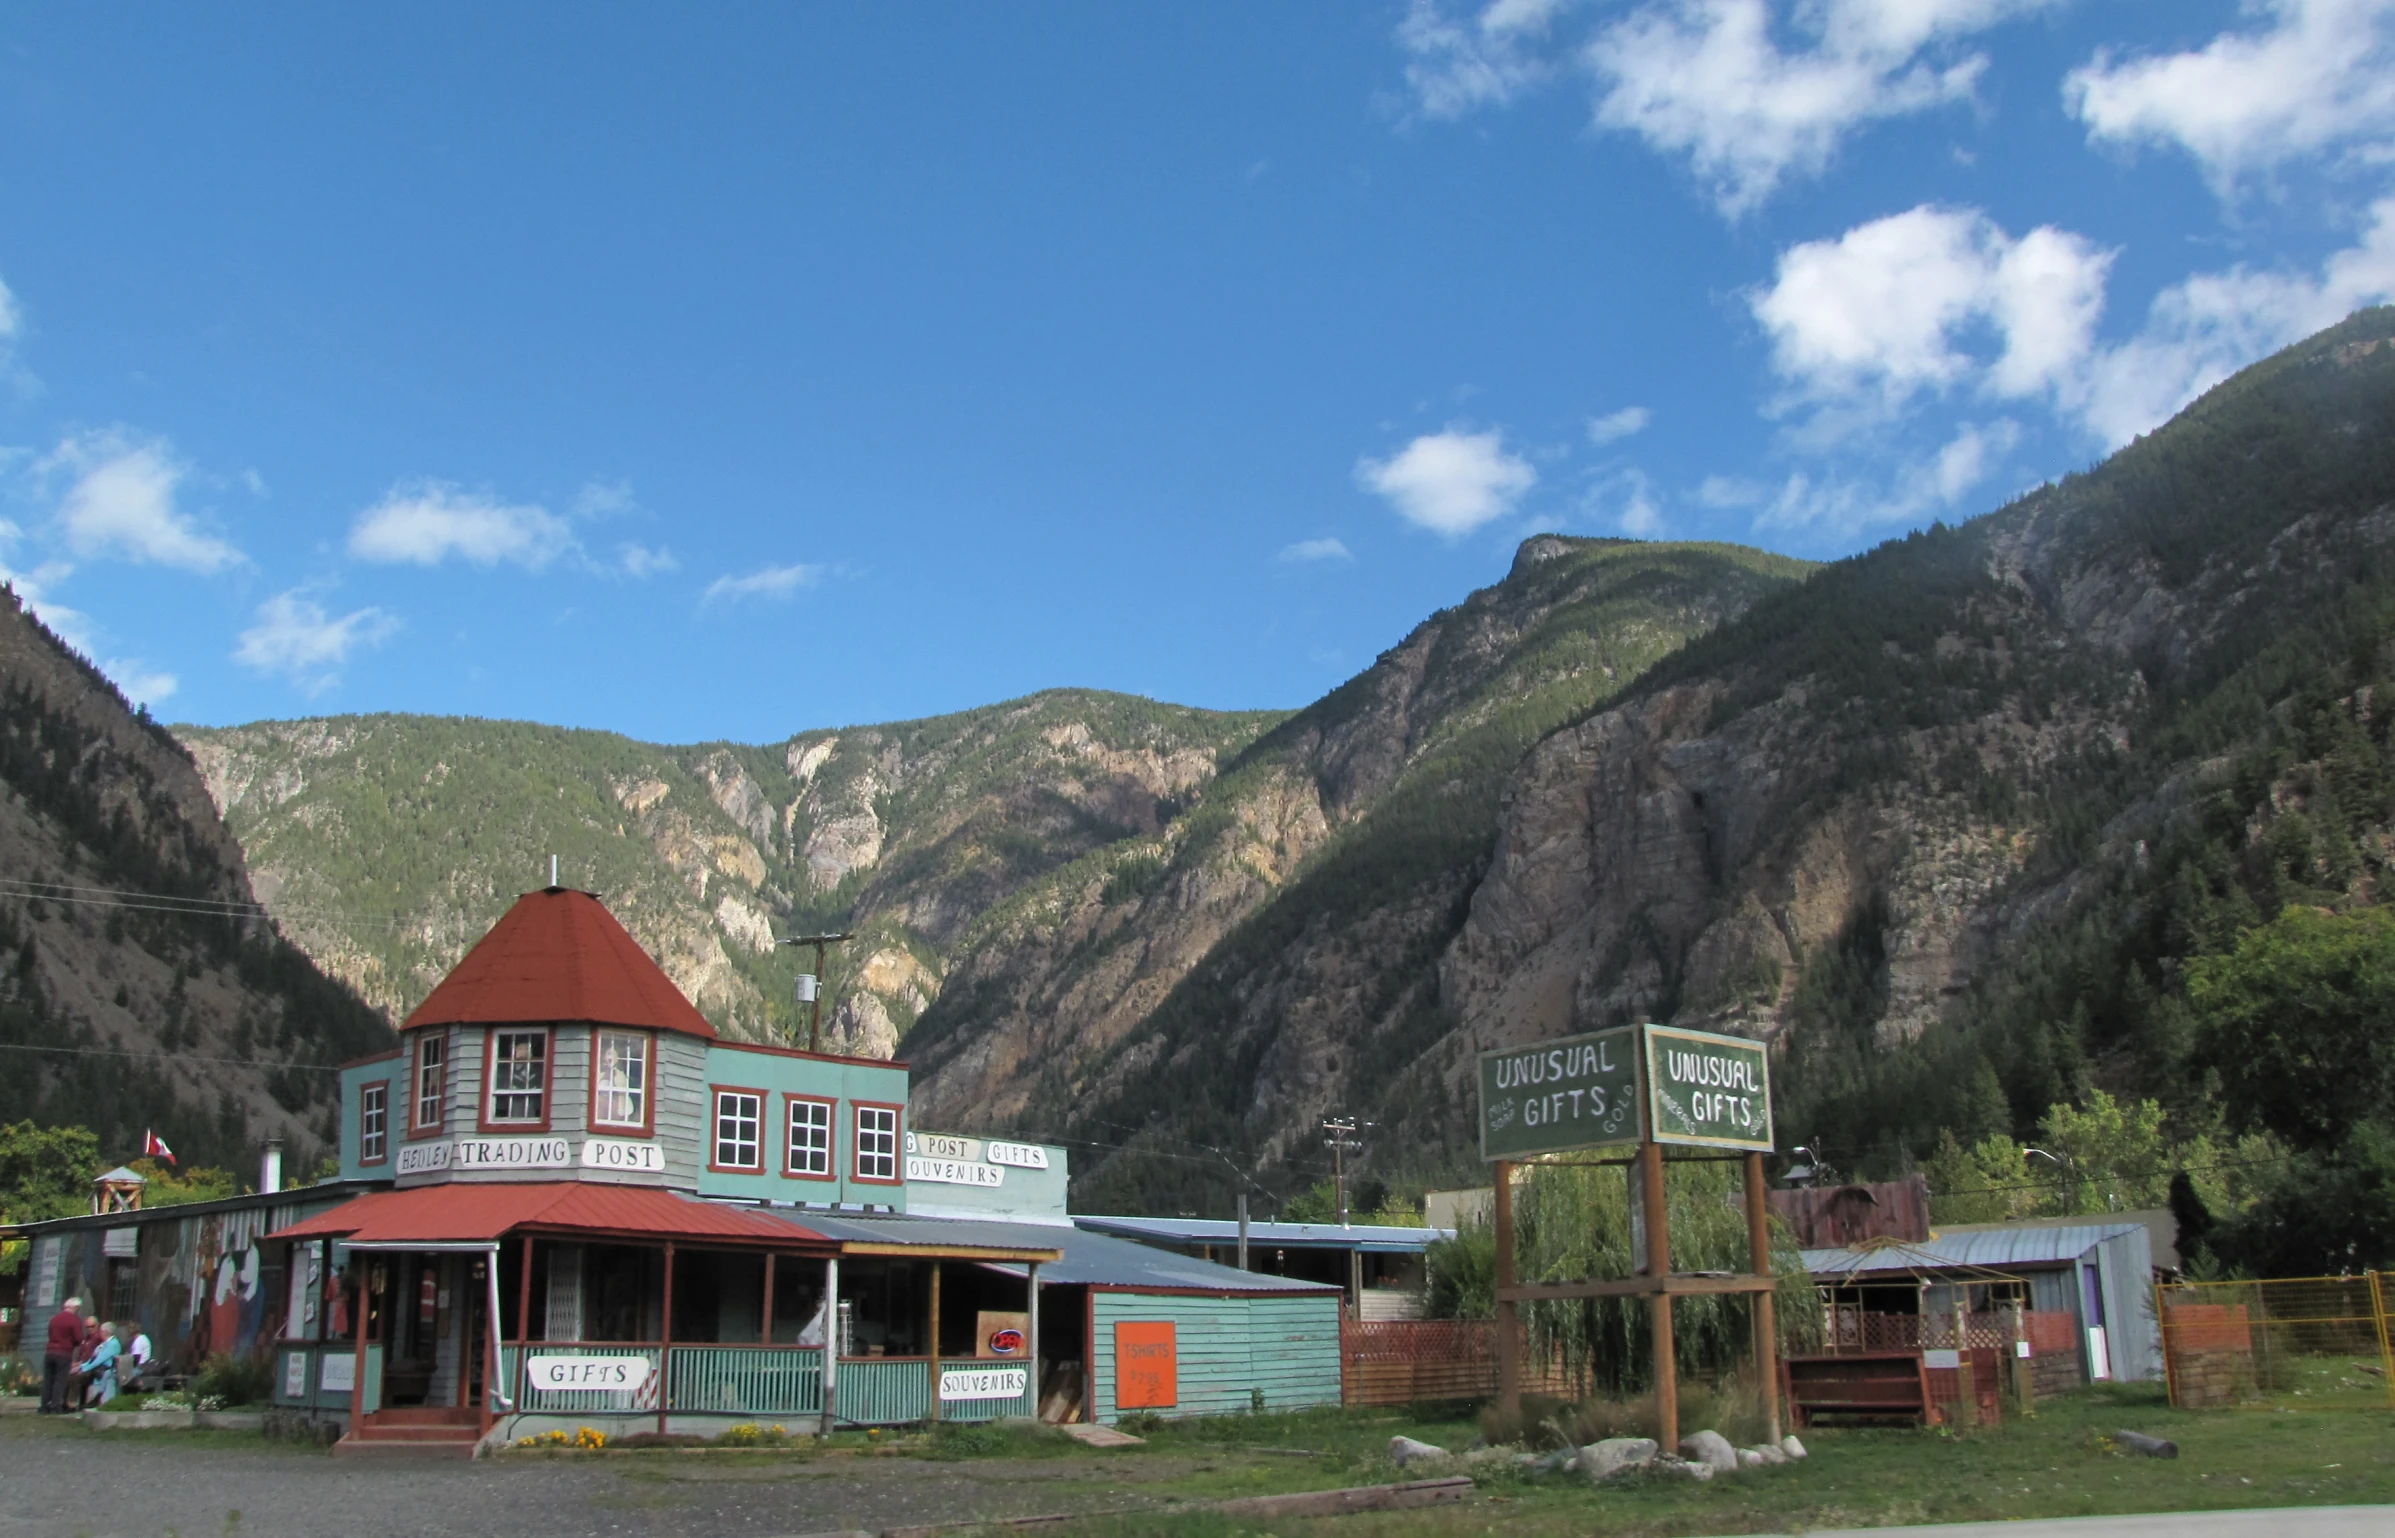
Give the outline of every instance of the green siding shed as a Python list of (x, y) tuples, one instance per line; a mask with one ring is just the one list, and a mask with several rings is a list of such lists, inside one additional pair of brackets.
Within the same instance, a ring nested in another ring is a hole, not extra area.
[(1155, 1412), (1174, 1417), (1248, 1412), (1259, 1404), (1268, 1412), (1341, 1403), (1340, 1294), (1327, 1290), (1303, 1294), (1249, 1296), (1154, 1293), (1093, 1287), (1090, 1293), (1092, 1406), (1096, 1420), (1111, 1423), (1127, 1413), (1119, 1407), (1114, 1333), (1117, 1323), (1173, 1323), (1177, 1361), (1177, 1401)]

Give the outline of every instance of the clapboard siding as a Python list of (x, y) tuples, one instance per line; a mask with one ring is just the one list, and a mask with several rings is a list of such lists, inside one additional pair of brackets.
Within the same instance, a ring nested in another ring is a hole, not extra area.
[(1098, 1420), (1118, 1420), (1114, 1327), (1123, 1322), (1168, 1321), (1175, 1325), (1178, 1403), (1157, 1413), (1175, 1416), (1244, 1413), (1255, 1407), (1258, 1390), (1268, 1411), (1340, 1402), (1339, 1297), (1334, 1293), (1303, 1297), (1216, 1297), (1097, 1291), (1091, 1298), (1093, 1332), (1092, 1397)]
[(559, 1025), (551, 1030), (549, 1080), (549, 1124), (552, 1135), (567, 1136), (577, 1144), (588, 1128), (591, 1062), (591, 1028), (585, 1025)]
[(704, 1138), (711, 1109), (708, 1103), (708, 1044), (699, 1038), (673, 1033), (659, 1033), (654, 1136), (665, 1160), (665, 1184), (683, 1190), (698, 1190), (706, 1159)]

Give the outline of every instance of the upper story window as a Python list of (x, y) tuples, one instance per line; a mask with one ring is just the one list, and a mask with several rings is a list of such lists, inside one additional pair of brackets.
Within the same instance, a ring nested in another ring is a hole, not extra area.
[(359, 1160), (363, 1165), (383, 1162), (387, 1156), (388, 1082), (375, 1082), (362, 1085), (359, 1122), (360, 1130)]
[(419, 1131), (438, 1128), (443, 1118), (446, 1071), (446, 1037), (428, 1030), (420, 1034), (416, 1046), (412, 1126)]
[(718, 1088), (714, 1093), (713, 1168), (762, 1172), (762, 1108), (765, 1096), (759, 1091)]
[(650, 1122), (652, 1066), (650, 1037), (646, 1032), (603, 1030), (596, 1032), (591, 1120), (594, 1126), (647, 1130)]
[(497, 1030), (492, 1033), (487, 1119), (491, 1124), (544, 1124), (547, 1117), (547, 1049), (550, 1034), (544, 1029)]
[(898, 1108), (889, 1106), (857, 1105), (855, 1121), (855, 1177), (858, 1181), (897, 1182)]
[(833, 1101), (794, 1097), (789, 1097), (785, 1173), (800, 1178), (829, 1179), (834, 1175), (832, 1141)]

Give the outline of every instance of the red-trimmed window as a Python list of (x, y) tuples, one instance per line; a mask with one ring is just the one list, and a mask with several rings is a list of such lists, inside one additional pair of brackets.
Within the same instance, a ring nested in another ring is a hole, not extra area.
[(359, 1113), (359, 1163), (364, 1164), (380, 1164), (386, 1160), (388, 1151), (388, 1108), (389, 1086), (388, 1081), (378, 1081), (362, 1085)]
[(594, 1063), (590, 1120), (593, 1126), (646, 1133), (652, 1129), (653, 1098), (653, 1044), (649, 1032), (601, 1029), (594, 1032)]
[(713, 1126), (711, 1170), (762, 1173), (764, 1168), (762, 1139), (764, 1094), (758, 1090), (717, 1087), (713, 1090)]
[(438, 1130), (443, 1121), (446, 1084), (446, 1036), (438, 1031), (426, 1030), (419, 1035), (416, 1045), (412, 1102), (411, 1131), (428, 1132)]
[(546, 1129), (550, 1031), (542, 1028), (491, 1030), (484, 1123), (488, 1127)]
[(900, 1180), (898, 1168), (899, 1108), (895, 1106), (861, 1103), (855, 1106), (855, 1179), (860, 1182), (897, 1184)]
[(785, 1174), (791, 1178), (829, 1180), (835, 1178), (833, 1130), (835, 1103), (830, 1100), (789, 1095), (787, 1099), (787, 1122)]

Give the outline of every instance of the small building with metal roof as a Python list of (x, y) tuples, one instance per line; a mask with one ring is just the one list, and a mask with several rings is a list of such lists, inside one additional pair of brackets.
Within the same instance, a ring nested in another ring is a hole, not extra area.
[(1279, 1277), (1330, 1284), (1345, 1292), (1350, 1317), (1369, 1321), (1419, 1318), (1425, 1280), (1425, 1257), (1429, 1244), (1454, 1237), (1454, 1229), (1394, 1225), (1291, 1222), (1253, 1222), (1243, 1225), (1235, 1220), (1076, 1215), (1072, 1220), (1077, 1227), (1216, 1262), (1233, 1262), (1239, 1254), (1243, 1226), (1249, 1270)]

